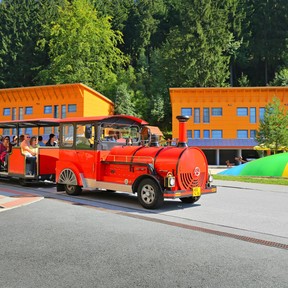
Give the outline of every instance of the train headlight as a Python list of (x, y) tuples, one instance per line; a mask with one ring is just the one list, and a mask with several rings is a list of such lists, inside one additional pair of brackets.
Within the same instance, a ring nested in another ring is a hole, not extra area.
[(175, 181), (176, 183), (175, 177), (170, 173), (168, 173), (164, 180), (164, 186), (167, 187), (174, 187), (175, 185)]

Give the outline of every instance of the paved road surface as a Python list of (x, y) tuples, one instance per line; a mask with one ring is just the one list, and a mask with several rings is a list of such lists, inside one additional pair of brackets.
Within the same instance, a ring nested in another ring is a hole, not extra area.
[[(125, 194), (84, 193), (83, 197), (75, 197), (72, 202), (67, 201), (67, 195), (55, 192), (55, 187), (28, 187), (29, 193), (47, 197), (35, 203), (0, 213), (1, 234), (0, 259), (0, 287), (9, 288), (18, 287), (179, 287), (288, 287), (287, 234), (287, 206), (288, 200), (287, 187), (270, 185), (258, 185), (223, 181), (218, 183), (220, 189), (216, 195), (204, 195), (199, 202), (192, 206), (176, 201), (168, 201), (162, 209), (157, 211), (148, 211), (141, 208), (135, 197)], [(20, 192), (24, 188), (16, 186), (8, 188)], [(7, 185), (0, 183), (0, 191), (7, 189)], [(270, 245), (279, 242), (282, 246)], [(248, 240), (259, 239), (259, 243)], [(55, 200), (54, 196), (65, 201)], [(232, 235), (239, 235), (233, 239)]]

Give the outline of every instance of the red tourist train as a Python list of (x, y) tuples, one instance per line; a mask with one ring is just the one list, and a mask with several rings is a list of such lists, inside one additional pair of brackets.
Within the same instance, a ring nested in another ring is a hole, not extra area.
[[(133, 116), (115, 115), (99, 117), (83, 117), (60, 119), (10, 121), (10, 129), (12, 122), (20, 127), (32, 127), (59, 126), (59, 147), (39, 147), (37, 158), (37, 173), (33, 176), (25, 176), (25, 157), (21, 153), (21, 148), (13, 147), (12, 152), (9, 156), (8, 171), (0, 172), (0, 176), (17, 177), (23, 182), (32, 180), (37, 181), (55, 177), (57, 191), (65, 191), (70, 195), (79, 195), (83, 189), (88, 190), (100, 189), (136, 193), (140, 204), (147, 209), (154, 209), (160, 207), (166, 198), (174, 199), (179, 198), (182, 202), (191, 203), (198, 201), (202, 194), (216, 192), (216, 187), (211, 185), (212, 177), (208, 172), (208, 165), (205, 155), (200, 149), (193, 147), (188, 147), (185, 140), (186, 134), (186, 121), (190, 118), (183, 116), (178, 116), (180, 128), (180, 133), (177, 146), (159, 146), (157, 135), (152, 135), (147, 122)], [(0, 128), (8, 128), (8, 123), (0, 122)]]

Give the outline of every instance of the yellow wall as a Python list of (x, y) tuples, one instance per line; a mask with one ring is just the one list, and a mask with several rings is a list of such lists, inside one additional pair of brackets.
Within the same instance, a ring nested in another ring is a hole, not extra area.
[[(210, 139), (212, 130), (223, 130), (223, 139), (237, 139), (237, 130), (257, 130), (259, 126), (259, 108), (265, 107), (267, 103), (272, 101), (273, 97), (279, 98), (282, 104), (288, 109), (288, 87), (261, 87), (249, 88), (244, 88), (170, 88), (170, 96), (172, 108), (172, 132), (174, 138), (178, 138), (179, 133), (178, 126), (177, 115), (181, 115), (181, 108), (192, 108), (192, 116), (187, 123), (187, 130), (192, 130), (192, 138), (194, 138), (194, 130), (200, 130), (200, 138), (203, 138), (203, 130), (210, 130)], [(256, 118), (257, 120), (255, 124), (250, 123), (249, 112), (250, 107), (256, 107)], [(203, 108), (210, 108), (210, 123), (203, 123)], [(248, 116), (237, 116), (237, 108), (239, 107), (248, 108)], [(211, 108), (216, 108), (218, 107), (222, 107), (222, 116), (211, 116)], [(194, 108), (200, 108), (200, 123), (194, 123)]]
[[(98, 92), (86, 86), (82, 88), (82, 92), (84, 95), (84, 103), (83, 107), (85, 116), (106, 115), (110, 115), (114, 113), (114, 106), (113, 102)], [(95, 103), (95, 98), (99, 99), (98, 100), (97, 103)]]
[[(0, 121), (9, 121), (13, 119), (13, 107), (16, 111), (15, 120), (24, 119), (53, 118), (56, 116), (55, 110), (57, 105), (59, 112), (57, 118), (62, 118), (82, 116), (86, 116), (109, 115), (113, 114), (114, 108), (113, 102), (96, 91), (80, 83), (74, 84), (67, 84), (43, 86), (28, 87), (20, 88), (0, 89)], [(76, 112), (68, 112), (68, 104), (76, 104)], [(44, 114), (44, 106), (52, 106), (52, 113), (48, 114)], [(32, 107), (32, 114), (25, 114), (25, 107)], [(4, 108), (10, 108), (10, 115), (4, 116)], [(62, 115), (62, 107), (66, 106), (66, 115)], [(22, 106), (23, 110), (23, 117), (20, 117), (19, 111)], [(4, 131), (0, 131), (1, 135)]]

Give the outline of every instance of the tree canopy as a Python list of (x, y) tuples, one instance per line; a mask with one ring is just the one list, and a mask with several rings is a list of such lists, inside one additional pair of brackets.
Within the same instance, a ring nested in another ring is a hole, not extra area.
[(171, 124), (171, 111), (168, 87), (196, 87), (253, 86), (276, 85), (287, 86), (288, 55), (287, 50), (288, 28), (288, 9), (287, 0), (248, 1), (244, 0), (216, 0), (212, 1), (192, 0), (103, 0), (1, 0), (0, 8), (0, 88), (81, 82), (97, 90), (117, 103), (116, 112), (126, 111), (149, 120), (153, 124), (168, 128)]
[(288, 148), (288, 114), (285, 110), (283, 106), (280, 105), (280, 100), (275, 97), (272, 102), (267, 104), (265, 108), (264, 119), (260, 121), (260, 124), (256, 139), (259, 145), (269, 148), (274, 151), (274, 153), (283, 148)]

